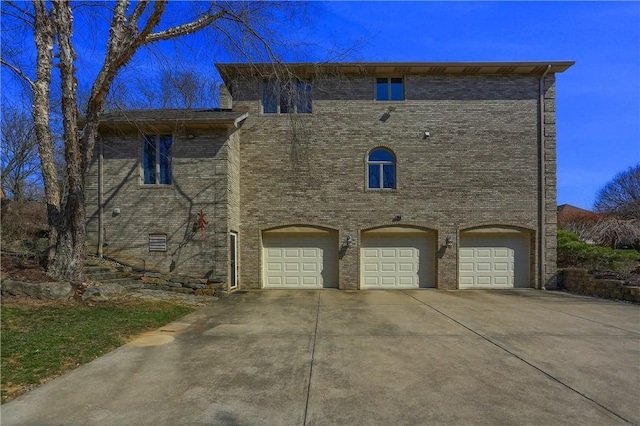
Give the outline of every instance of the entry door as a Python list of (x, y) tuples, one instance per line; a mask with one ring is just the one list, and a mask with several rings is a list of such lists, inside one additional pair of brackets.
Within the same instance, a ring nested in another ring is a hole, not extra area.
[(238, 237), (236, 233), (230, 233), (230, 288), (236, 288), (237, 286), (238, 273), (237, 262), (237, 239)]

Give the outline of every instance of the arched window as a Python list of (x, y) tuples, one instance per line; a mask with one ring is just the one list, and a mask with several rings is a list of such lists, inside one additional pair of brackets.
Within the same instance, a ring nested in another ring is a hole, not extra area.
[(377, 148), (370, 152), (367, 159), (367, 189), (396, 189), (396, 175), (395, 156), (391, 151), (383, 148)]

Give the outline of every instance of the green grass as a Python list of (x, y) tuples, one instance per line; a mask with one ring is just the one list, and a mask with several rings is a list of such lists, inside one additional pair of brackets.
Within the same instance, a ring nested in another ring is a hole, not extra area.
[(92, 307), (80, 304), (44, 305), (3, 305), (1, 313), (1, 399), (3, 403), (32, 388), (122, 345), (132, 337), (145, 331), (155, 329), (192, 311), (191, 307), (165, 302), (129, 300), (97, 305)]

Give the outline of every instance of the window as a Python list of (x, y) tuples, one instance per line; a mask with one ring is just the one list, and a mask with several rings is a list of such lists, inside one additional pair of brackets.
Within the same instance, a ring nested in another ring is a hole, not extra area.
[(394, 154), (389, 150), (382, 148), (377, 148), (370, 152), (367, 161), (367, 189), (396, 189), (395, 157)]
[(143, 139), (143, 181), (145, 185), (168, 185), (172, 183), (172, 135), (145, 135)]
[(263, 113), (268, 114), (282, 114), (289, 113), (308, 114), (312, 112), (311, 86), (308, 82), (300, 80), (294, 80), (287, 83), (282, 83), (270, 81), (265, 81), (263, 85), (263, 95), (262, 99)]
[(400, 101), (404, 100), (404, 86), (402, 77), (384, 77), (380, 78), (376, 78), (376, 101)]

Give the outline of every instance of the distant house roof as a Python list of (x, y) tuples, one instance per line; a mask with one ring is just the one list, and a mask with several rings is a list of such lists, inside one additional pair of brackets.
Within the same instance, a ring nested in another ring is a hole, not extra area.
[(124, 127), (134, 127), (154, 125), (174, 125), (181, 124), (193, 126), (232, 126), (237, 127), (249, 114), (245, 111), (238, 111), (223, 109), (146, 109), (142, 110), (123, 110), (114, 112), (104, 113), (100, 121), (100, 129), (120, 129)]
[(420, 75), (428, 74), (435, 75), (453, 74), (464, 75), (490, 74), (497, 75), (541, 75), (548, 71), (552, 73), (564, 72), (576, 62), (572, 61), (537, 61), (535, 62), (384, 62), (290, 63), (273, 64), (265, 63), (219, 63), (215, 65), (224, 80), (238, 76), (267, 76), (275, 74), (279, 69), (288, 69), (297, 75), (302, 76), (307, 75), (312, 76), (322, 71), (337, 71), (342, 74), (403, 75), (413, 74)]
[(592, 213), (591, 211), (584, 209), (568, 204), (557, 205), (557, 214), (560, 215), (568, 215), (580, 213)]

